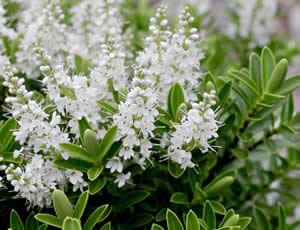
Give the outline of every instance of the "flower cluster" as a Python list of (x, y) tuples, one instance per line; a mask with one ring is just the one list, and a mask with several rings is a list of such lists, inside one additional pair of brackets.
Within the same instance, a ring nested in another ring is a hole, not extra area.
[(73, 192), (80, 188), (81, 192), (87, 184), (82, 178), (83, 174), (81, 172), (70, 170), (63, 171), (58, 169), (54, 166), (52, 161), (48, 160), (44, 160), (41, 155), (34, 155), (31, 159), (25, 166), (25, 168), (17, 167), (11, 164), (7, 167), (5, 171), (7, 179), (14, 187), (14, 191), (18, 193), (18, 197), (19, 196), (26, 199), (31, 202), (31, 205), (37, 205), (41, 207), (50, 206), (52, 202), (52, 191), (55, 189), (62, 189), (66, 186), (67, 182), (71, 182), (73, 185)]
[[(159, 112), (156, 110), (157, 100), (156, 93), (151, 88), (151, 81), (146, 80), (135, 77), (132, 82), (133, 88), (129, 91), (125, 102), (123, 102), (118, 106), (119, 112), (113, 116), (113, 121), (119, 128), (119, 139), (123, 139), (123, 147), (117, 156), (107, 163), (107, 168), (110, 168), (111, 172), (118, 171), (120, 174), (123, 170), (123, 165), (126, 165), (126, 161), (132, 160), (140, 165), (144, 170), (145, 168), (146, 160), (150, 160), (152, 146), (152, 142), (149, 140), (154, 136), (153, 132), (155, 128), (154, 121)], [(120, 181), (118, 185), (122, 184)]]
[(180, 83), (187, 92), (186, 98), (189, 100), (196, 100), (197, 98), (192, 89), (197, 86), (198, 81), (196, 80), (201, 76), (200, 69), (200, 60), (205, 56), (201, 50), (197, 45), (199, 44), (199, 36), (196, 28), (191, 28), (190, 23), (194, 22), (194, 19), (189, 12), (187, 7), (179, 17), (179, 27), (173, 34), (170, 30), (166, 16), (166, 7), (163, 6), (157, 10), (155, 17), (151, 18), (151, 25), (150, 27), (151, 35), (146, 38), (144, 51), (143, 51), (138, 54), (137, 61), (138, 65), (144, 68), (145, 77), (151, 80), (156, 88), (159, 98), (159, 103), (165, 103), (165, 99), (171, 86), (176, 82)]
[(239, 19), (238, 24), (232, 23), (228, 29), (229, 33), (233, 36), (237, 34), (243, 38), (250, 38), (257, 44), (261, 46), (266, 45), (269, 41), (270, 34), (272, 33), (273, 23), (277, 11), (278, 5), (279, 0), (267, 0), (263, 1), (259, 0), (232, 0), (232, 9)]
[(173, 161), (181, 165), (182, 168), (190, 167), (194, 167), (195, 164), (191, 162), (192, 156), (190, 151), (198, 147), (202, 152), (206, 152), (209, 150), (215, 151), (210, 145), (209, 142), (213, 138), (217, 138), (218, 136), (217, 132), (220, 124), (216, 119), (217, 115), (212, 108), (212, 106), (216, 104), (215, 97), (215, 93), (214, 89), (210, 94), (204, 92), (204, 100), (198, 104), (199, 103), (192, 103), (192, 109), (185, 114), (181, 120), (180, 124), (174, 124), (175, 131), (171, 134), (169, 150), (167, 157)]
[[(9, 38), (10, 39), (15, 39), (17, 35), (17, 33), (12, 29), (7, 26), (8, 21), (6, 17), (4, 16), (6, 12), (6, 11), (3, 6), (4, 6), (4, 1), (2, 0), (0, 0), (0, 36), (5, 36)], [(1, 44), (0, 46), (1, 48)]]

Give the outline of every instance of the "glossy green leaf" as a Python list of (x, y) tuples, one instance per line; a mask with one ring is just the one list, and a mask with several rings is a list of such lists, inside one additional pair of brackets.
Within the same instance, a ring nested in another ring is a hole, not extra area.
[(68, 217), (66, 218), (65, 219), (63, 223), (63, 228), (61, 229), (66, 230), (82, 230), (81, 225), (79, 220), (75, 218)]
[(98, 102), (97, 100), (97, 104), (103, 109), (108, 112), (112, 114), (114, 114), (118, 113), (118, 109), (114, 107), (109, 104), (104, 102), (104, 101), (99, 100)]
[(73, 210), (72, 205), (69, 200), (68, 198), (63, 191), (56, 189), (55, 189), (52, 196), (54, 209), (58, 218), (62, 220), (67, 217), (72, 217), (73, 215)]
[(286, 59), (282, 59), (277, 65), (274, 70), (269, 81), (267, 86), (267, 90), (270, 92), (274, 92), (278, 89), (279, 89), (283, 82), (286, 76), (288, 69), (288, 62)]
[(189, 204), (188, 197), (186, 196), (187, 195), (181, 192), (177, 192), (173, 194), (172, 195), (170, 199), (170, 202), (176, 204), (180, 204), (187, 205)]
[(0, 156), (3, 157), (3, 161), (9, 162), (11, 163), (15, 163), (17, 164), (22, 163), (23, 160), (22, 157), (15, 158), (14, 155), (14, 153), (12, 152), (6, 152)]
[(96, 156), (99, 151), (99, 147), (98, 140), (96, 134), (96, 133), (89, 129), (86, 129), (84, 133), (84, 146), (89, 153)]
[(226, 220), (226, 223), (225, 221), (223, 227), (228, 227), (235, 226), (237, 225), (240, 218), (241, 217), (237, 214), (236, 214), (232, 216)]
[(261, 69), (261, 63), (260, 58), (257, 54), (253, 53), (252, 53), (250, 57), (250, 61), (249, 65), (250, 71), (250, 75), (255, 82), (258, 88), (259, 88), (259, 92), (262, 94), (263, 85), (263, 81)]
[(191, 210), (190, 210), (187, 215), (186, 224), (186, 230), (200, 230), (200, 226), (197, 215)]
[(282, 107), (281, 114), (281, 123), (283, 123), (288, 124), (292, 122), (294, 111), (294, 103), (293, 94), (289, 94), (288, 97), (288, 103), (284, 103)]
[(103, 205), (99, 207), (94, 211), (93, 212), (89, 217), (84, 225), (83, 230), (92, 230), (96, 224), (97, 224), (99, 219), (102, 218), (102, 215), (105, 214), (106, 211), (109, 207), (109, 205)]
[(168, 162), (168, 170), (171, 175), (175, 178), (178, 178), (184, 174), (184, 169), (182, 169), (180, 165), (176, 163), (173, 163), (170, 159)]
[(93, 181), (99, 177), (102, 172), (104, 168), (105, 167), (102, 166), (98, 167), (90, 168), (88, 171), (88, 179), (91, 181)]
[(7, 151), (9, 151), (8, 146), (11, 146), (11, 142), (14, 142), (14, 138), (15, 139), (12, 133), (16, 128), (17, 127), (17, 123), (15, 119), (12, 118), (8, 120), (1, 126), (0, 131), (0, 153)]
[(162, 208), (157, 214), (155, 218), (156, 223), (157, 222), (160, 222), (166, 220), (166, 218), (167, 208)]
[(151, 193), (144, 191), (135, 191), (131, 192), (122, 197), (113, 207), (113, 208), (115, 212), (120, 212), (144, 200), (151, 195), (149, 194)]
[(235, 79), (241, 82), (251, 90), (255, 95), (259, 97), (260, 95), (260, 93), (258, 92), (257, 88), (253, 87), (252, 84), (245, 80), (246, 79), (240, 78), (242, 77), (238, 74), (236, 73), (238, 72), (231, 72), (230, 75), (231, 76)]
[(210, 201), (207, 200), (204, 205), (203, 214), (203, 218), (205, 221), (209, 229), (215, 229), (216, 227), (216, 218), (214, 210), (212, 205)]
[(287, 230), (286, 215), (286, 213), (284, 207), (281, 205), (279, 205), (278, 210), (279, 217), (278, 218), (279, 226), (278, 230)]
[(252, 219), (253, 218), (247, 217), (243, 217), (239, 219), (238, 224), (241, 228), (241, 230), (247, 229), (246, 228), (250, 223)]
[(90, 153), (85, 150), (77, 145), (69, 143), (61, 143), (60, 146), (61, 150), (71, 154), (74, 158), (76, 158), (93, 163), (94, 162), (94, 158), (93, 154)]
[(88, 191), (84, 191), (86, 192), (81, 193), (80, 197), (79, 197), (75, 207), (74, 210), (73, 217), (79, 219), (81, 218), (83, 214), (87, 204), (89, 196), (89, 192)]
[(20, 217), (16, 211), (14, 210), (12, 210), (10, 214), (10, 228), (13, 230), (24, 230), (24, 226)]
[(262, 51), (261, 58), (261, 67), (263, 83), (264, 87), (262, 88), (266, 89), (269, 81), (274, 70), (276, 65), (275, 57), (274, 56), (269, 48), (265, 47)]
[(89, 172), (87, 171), (95, 165), (89, 162), (77, 159), (71, 158), (70, 158), (67, 160), (62, 159), (56, 160), (54, 162), (55, 166), (59, 168), (66, 169), (77, 170), (83, 172)]
[(227, 211), (226, 214), (222, 220), (219, 226), (222, 226), (220, 227), (224, 226), (224, 225), (228, 219), (230, 219), (233, 215), (234, 217), (235, 213), (233, 209), (231, 209)]
[(231, 93), (232, 87), (232, 81), (230, 81), (226, 83), (223, 87), (218, 95), (218, 97), (220, 101), (220, 107), (223, 107), (226, 103)]
[(47, 230), (48, 226), (47, 224), (43, 224), (37, 229), (40, 230)]
[(109, 222), (105, 224), (99, 229), (102, 230), (111, 230), (111, 222)]
[(100, 177), (93, 181), (90, 181), (88, 184), (88, 191), (93, 195), (97, 193), (103, 189), (106, 184), (106, 180), (105, 177)]
[(259, 208), (255, 208), (254, 211), (254, 215), (257, 228), (258, 229), (271, 230), (271, 226), (264, 212)]
[(169, 209), (168, 208), (166, 216), (167, 222), (168, 230), (184, 230), (183, 226), (181, 222), (175, 213)]
[(215, 212), (215, 213), (219, 214), (224, 215), (226, 214), (226, 210), (224, 206), (219, 202), (218, 201), (210, 200), (212, 206)]
[(39, 227), (38, 221), (34, 218), (34, 214), (35, 215), (32, 211), (29, 216), (27, 218), (25, 224), (25, 230), (37, 230)]
[(114, 126), (108, 130), (106, 134), (102, 140), (99, 148), (98, 157), (98, 161), (102, 162), (101, 161), (105, 156), (113, 144), (118, 130), (118, 126)]
[(235, 178), (232, 176), (227, 176), (223, 177), (217, 179), (219, 180), (214, 180), (204, 188), (204, 191), (209, 195), (214, 194), (228, 187), (233, 183)]
[(163, 230), (165, 229), (161, 226), (157, 224), (152, 224), (151, 230)]
[(172, 88), (171, 93), (170, 104), (171, 102), (171, 107), (169, 111), (170, 115), (171, 113), (173, 117), (176, 118), (176, 115), (178, 107), (182, 104), (185, 103), (184, 94), (184, 93), (180, 84), (177, 83), (176, 82)]
[(63, 222), (64, 221), (60, 219), (55, 216), (48, 214), (38, 214), (34, 216), (36, 217), (35, 218), (39, 221), (48, 225), (50, 225), (55, 227), (62, 228)]
[(78, 124), (79, 128), (80, 136), (81, 143), (84, 144), (84, 134), (87, 129), (93, 130), (92, 129), (89, 123), (85, 117), (84, 117), (80, 120), (78, 120)]
[(281, 86), (276, 92), (276, 94), (285, 95), (290, 93), (295, 89), (298, 87), (300, 87), (300, 75), (296, 75), (294, 76), (289, 78), (284, 81)]

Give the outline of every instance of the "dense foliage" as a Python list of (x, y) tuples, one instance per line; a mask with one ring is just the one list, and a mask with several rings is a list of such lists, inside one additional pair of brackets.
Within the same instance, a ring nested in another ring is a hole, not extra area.
[[(159, 230), (265, 229), (296, 230), (300, 228), (299, 212), (300, 198), (297, 194), (299, 190), (300, 150), (298, 143), (300, 139), (300, 113), (294, 110), (293, 92), (300, 84), (300, 75), (289, 76), (288, 67), (300, 50), (299, 44), (272, 32), (272, 23), (278, 15), (278, 0), (231, 0), (227, 10), (227, 24), (219, 28), (211, 14), (212, 6), (208, 0), (190, 1), (176, 7), (182, 11), (169, 11), (164, 4), (153, 9), (146, 0), (0, 0), (0, 65), (1, 88), (0, 159), (0, 199), (1, 227), (17, 230), (57, 229), (72, 230), (146, 229)], [(174, 9), (172, 2), (165, 0), (165, 4)]]

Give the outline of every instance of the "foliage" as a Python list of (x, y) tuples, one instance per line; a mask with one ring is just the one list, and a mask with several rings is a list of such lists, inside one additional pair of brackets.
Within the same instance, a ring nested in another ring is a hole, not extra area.
[(300, 225), (297, 215), (300, 199), (297, 193), (299, 189), (300, 149), (297, 143), (300, 139), (300, 113), (295, 109), (293, 93), (300, 84), (300, 75), (290, 76), (288, 70), (296, 55), (300, 53), (299, 44), (272, 32), (270, 26), (276, 15), (277, 0), (267, 5), (267, 0), (235, 1), (226, 10), (229, 16), (227, 26), (219, 28), (210, 14), (209, 2), (202, 0), (198, 7), (188, 0), (179, 17), (164, 6), (154, 9), (148, 1), (122, 0), (101, 1), (87, 0), (38, 0), (30, 1), (0, 0), (0, 61), (1, 91), (0, 152), (0, 199), (1, 225), (12, 230), (79, 229), (121, 230), (142, 229), (160, 230), (263, 229), (298, 230)]

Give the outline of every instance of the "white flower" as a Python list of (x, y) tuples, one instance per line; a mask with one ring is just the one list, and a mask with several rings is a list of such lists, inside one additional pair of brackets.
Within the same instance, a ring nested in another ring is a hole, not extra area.
[(73, 186), (73, 192), (77, 191), (79, 188), (81, 192), (83, 191), (83, 187), (86, 187), (88, 185), (87, 182), (84, 181), (83, 177), (83, 173), (78, 171), (72, 170), (66, 170), (65, 173), (65, 177), (70, 181)]
[(119, 157), (113, 157), (111, 160), (110, 159), (106, 165), (106, 168), (110, 169), (111, 174), (112, 173), (116, 171), (120, 173), (122, 172), (123, 168), (123, 164), (121, 162)]
[(123, 174), (123, 173), (117, 176), (117, 178), (113, 181), (116, 183), (117, 183), (119, 188), (124, 186), (126, 182), (127, 184), (130, 178), (131, 174), (129, 171), (127, 174)]

